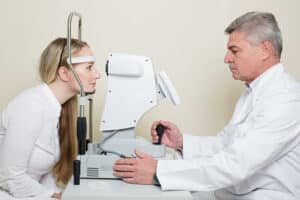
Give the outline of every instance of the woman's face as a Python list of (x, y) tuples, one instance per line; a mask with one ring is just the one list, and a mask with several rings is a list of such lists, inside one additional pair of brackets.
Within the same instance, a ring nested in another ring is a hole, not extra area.
[[(84, 89), (84, 92), (88, 93), (92, 93), (95, 91), (96, 87), (96, 80), (100, 78), (100, 74), (99, 73), (96, 69), (94, 65), (96, 63), (92, 62), (86, 62), (84, 63), (72, 64), (73, 67), (77, 73), (82, 84)], [(89, 47), (84, 47), (76, 54), (72, 57), (77, 57), (94, 56), (93, 53)], [(80, 91), (80, 87), (70, 69), (71, 82), (70, 80), (70, 82), (72, 89), (77, 93), (81, 92)]]

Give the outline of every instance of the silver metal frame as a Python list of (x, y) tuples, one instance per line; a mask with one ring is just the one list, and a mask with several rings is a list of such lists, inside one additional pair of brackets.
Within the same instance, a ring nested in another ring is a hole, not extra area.
[[(69, 62), (69, 66), (80, 88), (80, 96), (81, 98), (85, 98), (86, 94), (85, 94), (83, 86), (80, 79), (78, 75), (74, 69), (72, 65), (71, 45), (71, 30), (72, 20), (73, 16), (77, 16), (79, 18), (78, 23), (78, 40), (81, 40), (82, 30), (82, 19), (81, 14), (80, 14), (76, 12), (71, 12), (68, 17), (68, 21), (67, 38), (67, 47)], [(83, 100), (80, 100), (79, 105), (80, 105), (80, 109), (79, 116), (82, 117), (84, 116), (84, 103), (80, 102)]]

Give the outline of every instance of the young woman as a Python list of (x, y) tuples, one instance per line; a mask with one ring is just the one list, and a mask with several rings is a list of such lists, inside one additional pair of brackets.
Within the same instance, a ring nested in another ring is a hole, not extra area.
[[(41, 79), (44, 83), (26, 90), (12, 100), (0, 115), (0, 199), (10, 200), (11, 199), (60, 199), (63, 188), (68, 182), (72, 174), (72, 165), (77, 153), (77, 143), (75, 122), (77, 115), (77, 96), (80, 92), (80, 88), (68, 65), (67, 45), (66, 38), (58, 38), (50, 43), (43, 52), (40, 59), (39, 71)], [(94, 92), (96, 85), (96, 80), (101, 77), (94, 67), (93, 53), (87, 43), (72, 38), (71, 47), (72, 61), (76, 61), (73, 66), (81, 81), (85, 92)]]

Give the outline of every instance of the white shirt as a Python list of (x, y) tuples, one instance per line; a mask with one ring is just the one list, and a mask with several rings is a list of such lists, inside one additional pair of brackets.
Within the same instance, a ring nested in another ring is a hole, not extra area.
[(215, 137), (204, 137), (184, 135), (183, 140), (183, 156), (184, 160), (158, 160), (157, 175), (161, 185), (164, 190), (170, 190), (174, 189), (196, 191), (216, 191), (215, 195), (217, 199), (262, 200), (300, 200), (300, 85), (286, 72), (281, 64), (273, 66), (251, 83), (244, 93), (241, 96), (237, 104), (232, 118), (228, 125)]
[(12, 100), (0, 115), (0, 198), (5, 200), (18, 198), (35, 199), (49, 199), (54, 192), (61, 191), (56, 187), (52, 172), (53, 167), (59, 158), (58, 122), (61, 110), (61, 106), (50, 89), (46, 84), (43, 84), (26, 90)]

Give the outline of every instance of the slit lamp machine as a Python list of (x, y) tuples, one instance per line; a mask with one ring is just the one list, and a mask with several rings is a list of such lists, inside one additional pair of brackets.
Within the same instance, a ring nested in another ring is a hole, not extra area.
[[(93, 57), (71, 57), (71, 28), (72, 18), (75, 14), (79, 19), (78, 28), (78, 39), (81, 40), (81, 15), (73, 11), (68, 18), (68, 33), (67, 37), (68, 63), (80, 87), (79, 106), (79, 115), (77, 120), (78, 154), (73, 166), (74, 184), (80, 184), (80, 178), (99, 179), (118, 179), (113, 174), (112, 166), (118, 158), (136, 157), (134, 151), (136, 149), (151, 155), (157, 159), (163, 159), (166, 157), (165, 146), (161, 144), (152, 144), (142, 138), (135, 137), (135, 128), (139, 121), (145, 113), (156, 106), (167, 97), (175, 105), (179, 104), (180, 100), (171, 82), (165, 72), (155, 73), (151, 61), (148, 57), (134, 55), (115, 53), (109, 54), (106, 64), (107, 88), (104, 109), (100, 123), (100, 130), (103, 134), (102, 139), (97, 143), (91, 142), (86, 145), (86, 129), (87, 125), (84, 113), (84, 108), (87, 96), (83, 89), (81, 82), (76, 72), (73, 68), (72, 64), (77, 63), (94, 61)], [(92, 132), (92, 98), (89, 98), (89, 112), (90, 116), (89, 121), (90, 141), (93, 137)], [(157, 131), (161, 136), (163, 132), (163, 126), (158, 126)]]

